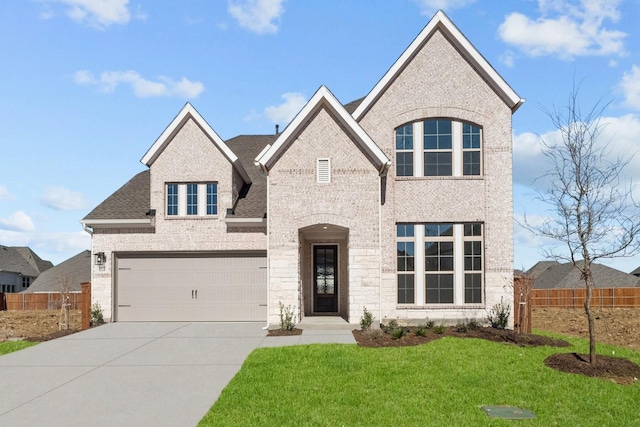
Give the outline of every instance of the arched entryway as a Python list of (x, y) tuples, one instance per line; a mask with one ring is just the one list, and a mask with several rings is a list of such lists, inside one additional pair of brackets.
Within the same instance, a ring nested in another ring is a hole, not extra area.
[(348, 321), (349, 282), (348, 273), (348, 229), (343, 227), (330, 224), (318, 224), (299, 229), (300, 254), (301, 304), (304, 308), (302, 316), (339, 316)]

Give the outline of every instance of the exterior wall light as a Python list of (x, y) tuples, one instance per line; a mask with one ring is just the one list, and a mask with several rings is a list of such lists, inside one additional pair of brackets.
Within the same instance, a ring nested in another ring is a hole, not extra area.
[(104, 252), (99, 252), (94, 254), (95, 262), (94, 262), (96, 266), (104, 266), (104, 265), (106, 261), (106, 256)]

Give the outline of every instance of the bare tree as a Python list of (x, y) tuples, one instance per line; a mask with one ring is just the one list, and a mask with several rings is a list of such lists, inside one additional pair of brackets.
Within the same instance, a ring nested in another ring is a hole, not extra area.
[(59, 323), (59, 330), (66, 330), (70, 329), (70, 294), (72, 285), (72, 281), (69, 277), (65, 275), (58, 276), (58, 287), (61, 298), (61, 309)]
[(581, 273), (581, 279), (586, 289), (585, 311), (588, 322), (590, 346), (589, 357), (590, 363), (594, 363), (596, 346), (594, 319), (590, 307), (593, 289), (595, 285), (592, 270), (593, 263), (598, 260), (632, 255), (638, 248), (637, 236), (640, 231), (640, 218), (637, 204), (633, 198), (634, 186), (626, 183), (622, 173), (631, 160), (633, 153), (624, 157), (612, 155), (608, 141), (603, 141), (601, 116), (607, 105), (599, 102), (586, 114), (582, 113), (578, 100), (580, 85), (574, 84), (567, 105), (561, 109), (546, 110), (547, 114), (562, 137), (557, 141), (543, 141), (543, 153), (551, 165), (544, 177), (549, 182), (546, 189), (538, 191), (538, 198), (548, 206), (551, 216), (541, 224), (533, 224), (525, 217), (523, 226), (536, 234), (560, 241), (565, 250), (550, 249), (546, 251), (546, 255), (556, 260), (570, 261)]

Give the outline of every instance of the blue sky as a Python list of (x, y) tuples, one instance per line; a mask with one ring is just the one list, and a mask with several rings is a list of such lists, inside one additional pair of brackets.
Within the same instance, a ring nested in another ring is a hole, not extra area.
[[(144, 167), (139, 160), (187, 101), (191, 102), (224, 140), (240, 134), (272, 133), (277, 122), (283, 127), (323, 83), (345, 104), (368, 93), (438, 9), (442, 9), (519, 95), (528, 101), (513, 116), (514, 146), (514, 208), (517, 219), (526, 211), (533, 222), (543, 219), (546, 211), (535, 200), (533, 180), (548, 168), (540, 153), (540, 138), (554, 138), (555, 130), (543, 110), (566, 105), (574, 79), (582, 82), (581, 101), (586, 110), (601, 98), (611, 102), (601, 117), (615, 152), (635, 153), (640, 146), (640, 5), (637, 0), (418, 0), (379, 1), (363, 0), (231, 0), (227, 1), (123, 0), (18, 0), (0, 2), (0, 15), (7, 17), (0, 29), (0, 157), (0, 244), (28, 246), (56, 264), (90, 247), (90, 236), (82, 230), (79, 220)], [(549, 243), (515, 225), (515, 268), (527, 268), (542, 258), (540, 248)], [(611, 263), (626, 272), (640, 265), (640, 256)], [(637, 155), (628, 166), (628, 179), (640, 179), (640, 159)]]

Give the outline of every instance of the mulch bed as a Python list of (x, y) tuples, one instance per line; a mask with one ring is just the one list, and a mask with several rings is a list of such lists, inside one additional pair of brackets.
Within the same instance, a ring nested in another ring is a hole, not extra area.
[(565, 353), (550, 355), (544, 362), (546, 366), (564, 372), (611, 380), (619, 384), (627, 385), (635, 383), (640, 377), (640, 366), (627, 359), (609, 356), (597, 355), (593, 364), (589, 363), (589, 354)]
[(354, 330), (353, 334), (359, 346), (366, 347), (388, 347), (411, 346), (419, 345), (425, 343), (447, 336), (463, 338), (477, 338), (497, 342), (509, 343), (521, 346), (543, 346), (568, 347), (571, 345), (566, 341), (538, 335), (530, 334), (520, 334), (510, 330), (503, 330), (486, 327), (480, 327), (476, 329), (470, 329), (464, 332), (457, 332), (455, 327), (447, 327), (442, 334), (436, 334), (432, 329), (427, 331), (425, 336), (418, 336), (414, 334), (414, 328), (408, 328), (408, 333), (403, 337), (399, 339), (395, 339), (385, 332), (381, 330), (372, 330), (365, 332), (358, 330)]
[(268, 330), (267, 336), (290, 336), (301, 335), (302, 333), (302, 329), (295, 328), (291, 330), (281, 329), (272, 329)]
[[(401, 338), (395, 339), (389, 334), (382, 330), (370, 330), (366, 332), (354, 329), (353, 334), (359, 346), (376, 348), (388, 347), (413, 346), (423, 344), (447, 336), (463, 338), (476, 338), (526, 347), (541, 346), (564, 347), (570, 347), (571, 344), (563, 340), (532, 334), (522, 334), (509, 330), (501, 330), (488, 327), (483, 327), (463, 332), (458, 332), (455, 327), (447, 327), (442, 334), (437, 334), (432, 330), (428, 330), (424, 336), (418, 336), (413, 333), (416, 328), (405, 328), (407, 334)], [(598, 355), (594, 364), (589, 364), (589, 355), (581, 355), (574, 353), (562, 353), (549, 356), (544, 362), (546, 366), (560, 371), (613, 381), (623, 385), (634, 384), (640, 377), (640, 366), (625, 358)]]

